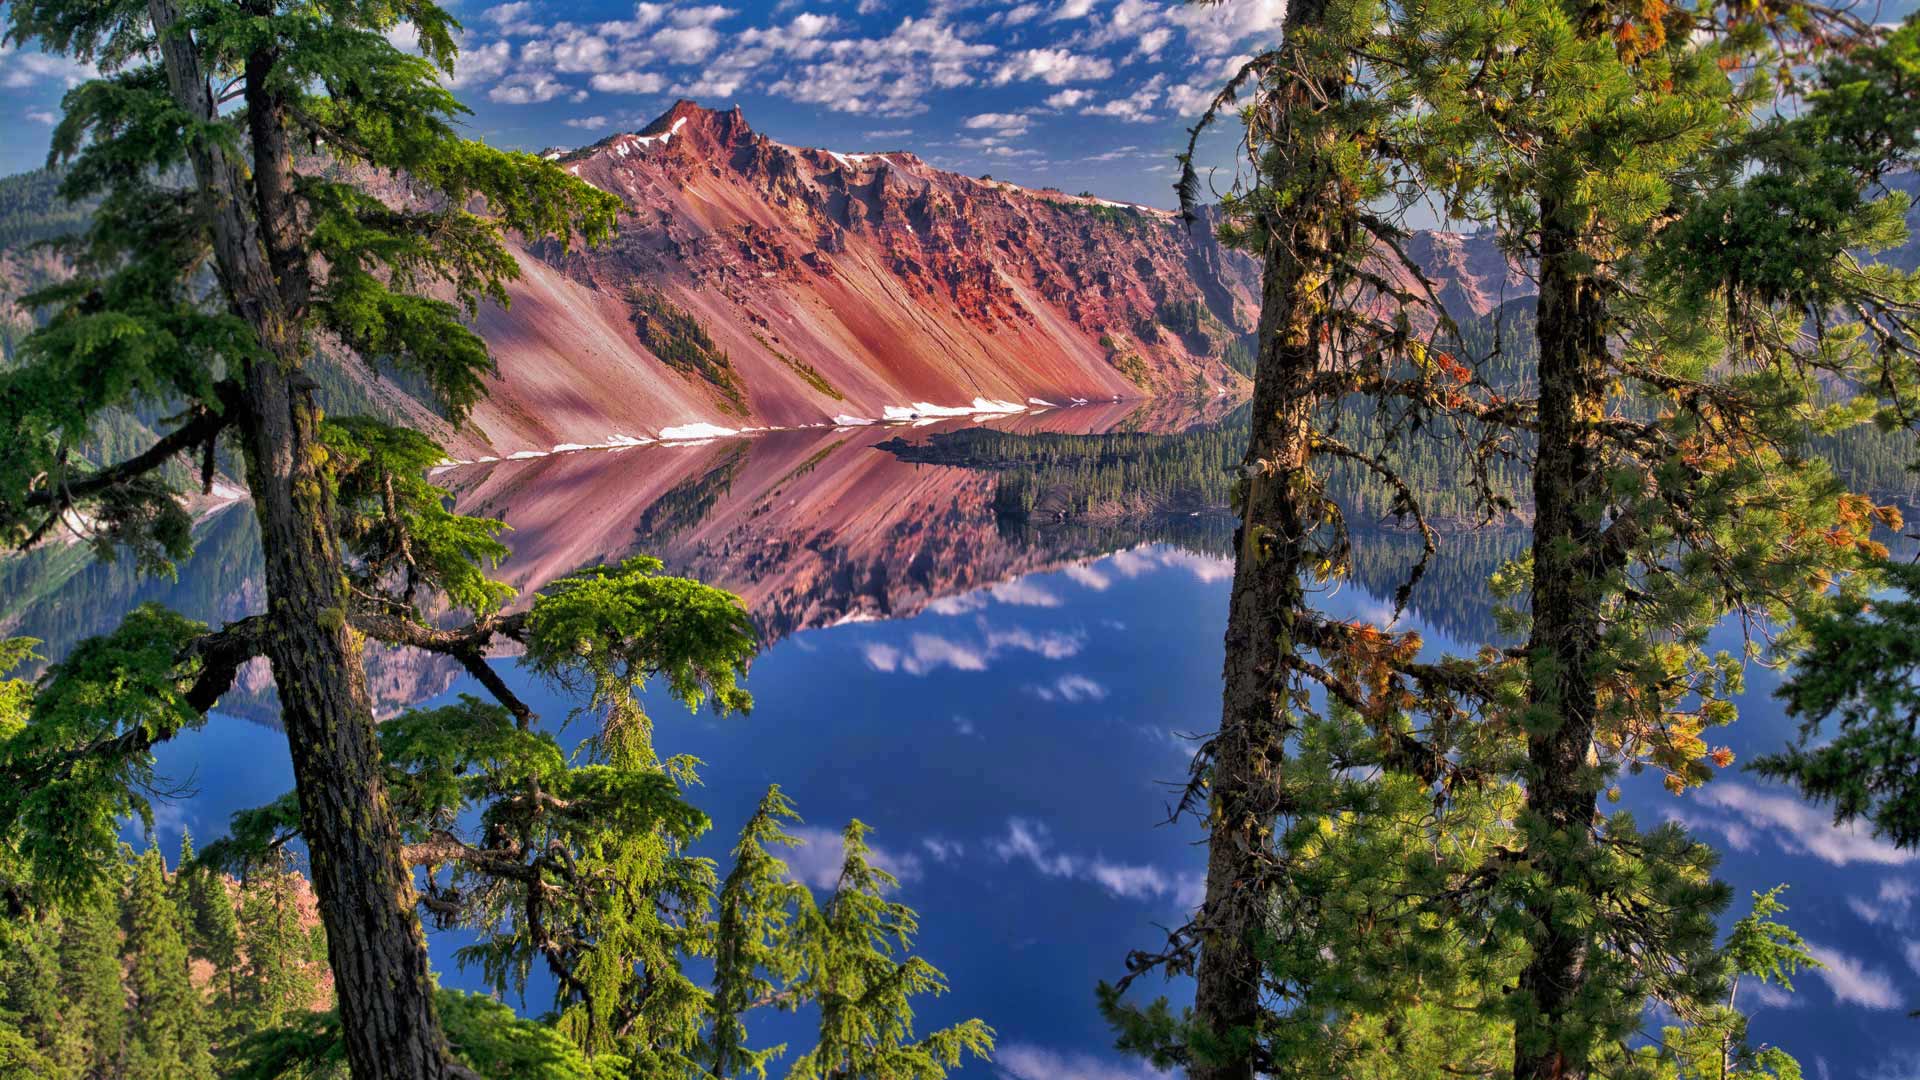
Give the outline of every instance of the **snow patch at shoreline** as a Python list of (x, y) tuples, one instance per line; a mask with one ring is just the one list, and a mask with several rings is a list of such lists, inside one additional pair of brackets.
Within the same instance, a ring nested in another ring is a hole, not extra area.
[(833, 426), (840, 427), (866, 426), (875, 423), (873, 419), (842, 414), (832, 417)]
[(701, 440), (736, 436), (742, 433), (738, 430), (719, 426), (704, 422), (698, 422), (661, 429), (660, 438), (665, 441)]

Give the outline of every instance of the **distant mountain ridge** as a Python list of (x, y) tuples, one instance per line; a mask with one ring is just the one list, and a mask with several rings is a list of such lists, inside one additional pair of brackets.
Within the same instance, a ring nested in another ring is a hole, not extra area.
[[(465, 430), (437, 432), (460, 461), (757, 429), (849, 424), (1152, 396), (1237, 395), (1247, 388), (1245, 355), (1230, 363), (1229, 346), (1245, 347), (1259, 314), (1260, 267), (1256, 259), (1218, 244), (1210, 213), (1189, 227), (1173, 212), (943, 171), (907, 151), (849, 153), (789, 146), (751, 129), (738, 107), (723, 113), (682, 100), (642, 130), (543, 155), (626, 202), (617, 238), (597, 250), (513, 244), (524, 274), (510, 289), (512, 307), (483, 310), (477, 325), (492, 347), (501, 375)], [(1437, 233), (1414, 236), (1407, 251), (1436, 278), (1455, 317), (1482, 314), (1524, 286), (1485, 237)], [(13, 300), (54, 273), (43, 257), (0, 250), (0, 323), (15, 338), (32, 323)], [(432, 427), (433, 419), (396, 387), (348, 364), (340, 407), (369, 408)], [(369, 186), (398, 201), (410, 197), (400, 179), (367, 178)], [(45, 198), (50, 184), (16, 186)]]

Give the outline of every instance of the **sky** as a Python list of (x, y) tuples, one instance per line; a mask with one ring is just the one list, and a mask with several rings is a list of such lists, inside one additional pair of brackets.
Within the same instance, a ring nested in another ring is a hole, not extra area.
[[(781, 0), (774, 2), (567, 3), (527, 0), (498, 4), (460, 0), (448, 6), (462, 25), (462, 55), (451, 84), (471, 110), (469, 133), (496, 146), (528, 150), (585, 145), (613, 132), (637, 130), (683, 97), (718, 110), (740, 105), (752, 127), (788, 144), (848, 151), (912, 150), (942, 168), (1165, 207), (1173, 206), (1174, 154), (1186, 144), (1186, 130), (1233, 70), (1278, 39), (1284, 0), (1232, 0), (1202, 7), (1173, 0)], [(40, 166), (63, 92), (94, 74), (85, 66), (27, 45), (0, 49), (0, 174)], [(1221, 137), (1204, 158), (1224, 164), (1231, 159), (1231, 138)], [(392, 34), (398, 44), (412, 43), (405, 27)]]

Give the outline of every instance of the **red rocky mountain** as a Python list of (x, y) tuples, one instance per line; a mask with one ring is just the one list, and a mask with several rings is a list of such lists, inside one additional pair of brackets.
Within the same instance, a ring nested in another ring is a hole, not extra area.
[(942, 172), (907, 151), (849, 154), (787, 146), (751, 129), (738, 109), (719, 113), (682, 101), (642, 131), (545, 156), (627, 203), (617, 239), (602, 248), (565, 254), (546, 246), (520, 252), (524, 274), (509, 309), (486, 312), (480, 324), (498, 359), (502, 378), (475, 418), (484, 453), (505, 456), (570, 444), (596, 445), (712, 428), (786, 427), (956, 412), (1009, 411), (1032, 404), (1239, 390), (1245, 381), (1221, 360), (1229, 341), (1254, 327), (1258, 267), (1242, 255), (1222, 251), (1204, 225), (1188, 229), (1170, 212)]

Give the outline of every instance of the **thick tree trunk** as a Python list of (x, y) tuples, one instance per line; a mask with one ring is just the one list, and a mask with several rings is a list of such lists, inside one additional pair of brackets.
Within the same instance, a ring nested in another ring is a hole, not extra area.
[[(213, 144), (195, 148), (196, 179), (214, 212), (214, 239), (220, 282), (235, 310), (253, 324), (265, 353), (244, 372), (244, 415), (239, 418), (252, 496), (260, 523), (269, 606), (266, 649), (280, 696), (320, 914), (327, 934), (349, 1065), (356, 1080), (433, 1080), (470, 1075), (452, 1059), (434, 1010), (426, 954), (410, 873), (401, 859), (398, 829), (386, 800), (359, 635), (348, 625), (345, 581), (311, 387), (299, 373), (303, 349), (296, 312), (284, 291), (296, 284), (270, 266), (266, 233), (285, 234), (288, 221), (266, 230), (248, 211), (273, 206), (286, 213), (276, 158), (286, 150), (283, 140), (254, 149), (267, 159), (257, 187), (249, 184), (240, 164)], [(212, 117), (215, 109), (199, 57), (170, 0), (147, 0), (175, 98), (192, 116)]]
[[(1347, 239), (1348, 196), (1314, 145), (1294, 145), (1289, 153), (1307, 193), (1273, 219), (1264, 262), (1262, 307), (1249, 447), (1243, 463), (1244, 495), (1226, 634), (1222, 721), (1212, 745), (1208, 866), (1195, 999), (1197, 1021), (1216, 1036), (1254, 1029), (1261, 1009), (1262, 970), (1254, 947), (1267, 909), (1266, 866), (1283, 797), (1280, 781), (1289, 732), (1288, 667), (1305, 601), (1301, 577), (1318, 511), (1318, 489), (1309, 470), (1314, 399), (1310, 389), (1325, 355), (1320, 323), (1338, 250)], [(1334, 99), (1340, 92), (1337, 78), (1312, 88), (1298, 72), (1296, 85), (1281, 89), (1270, 104), (1284, 128), (1287, 111)], [(1247, 1080), (1255, 1074), (1254, 1046), (1243, 1043), (1226, 1060), (1190, 1066), (1193, 1080)], [(1286, 13), (1288, 38), (1323, 19), (1324, 2), (1296, 0)]]
[[(1600, 782), (1588, 759), (1598, 709), (1597, 662), (1603, 628), (1604, 568), (1598, 555), (1604, 523), (1605, 485), (1595, 426), (1605, 408), (1606, 302), (1579, 246), (1579, 234), (1556, 205), (1544, 205), (1538, 309), (1539, 366), (1538, 447), (1534, 475), (1533, 585), (1526, 809), (1554, 842), (1528, 845), (1527, 858), (1544, 873), (1549, 889), (1580, 888)], [(1514, 1080), (1574, 1080), (1586, 1074), (1589, 1045), (1568, 1022), (1588, 974), (1589, 935), (1542, 902), (1529, 912), (1539, 923), (1518, 989), (1531, 1004), (1515, 1031)]]

